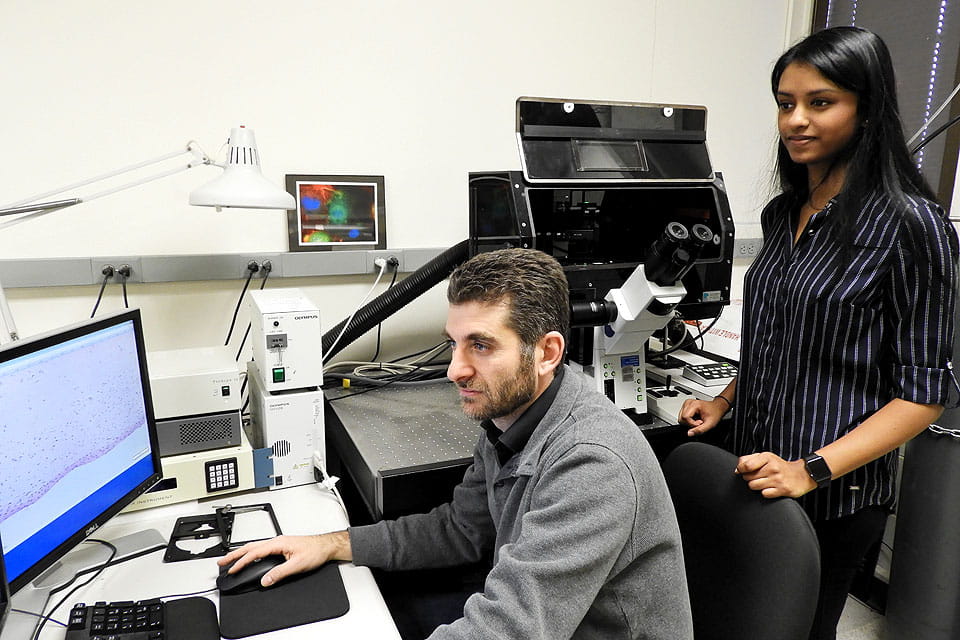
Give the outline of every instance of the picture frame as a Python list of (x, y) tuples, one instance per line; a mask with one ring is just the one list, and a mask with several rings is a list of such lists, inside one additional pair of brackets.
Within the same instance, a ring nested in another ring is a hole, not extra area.
[(288, 210), (289, 252), (378, 249), (386, 249), (386, 241), (384, 175), (328, 175), (288, 174), (285, 181), (287, 190), (296, 200), (296, 209)]

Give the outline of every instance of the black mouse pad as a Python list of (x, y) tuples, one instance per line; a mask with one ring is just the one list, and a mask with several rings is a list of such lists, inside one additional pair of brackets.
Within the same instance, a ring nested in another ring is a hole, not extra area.
[(349, 611), (349, 604), (338, 565), (330, 562), (314, 572), (289, 578), (270, 588), (243, 593), (220, 596), (219, 614), (220, 618), (220, 633), (224, 638), (235, 639), (315, 622), (341, 616)]

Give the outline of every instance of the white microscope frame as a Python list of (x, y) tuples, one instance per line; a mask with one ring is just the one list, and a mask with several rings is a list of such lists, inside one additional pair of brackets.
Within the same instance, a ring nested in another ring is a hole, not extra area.
[[(597, 390), (606, 395), (621, 409), (634, 411), (638, 414), (647, 413), (647, 403), (644, 350), (646, 343), (654, 332), (666, 326), (673, 317), (675, 306), (686, 296), (686, 289), (678, 282), (671, 286), (660, 286), (646, 279), (643, 265), (639, 265), (621, 287), (610, 290), (604, 299), (615, 304), (618, 312), (617, 319), (606, 325), (594, 328), (592, 376)], [(590, 376), (590, 367), (584, 370)]]

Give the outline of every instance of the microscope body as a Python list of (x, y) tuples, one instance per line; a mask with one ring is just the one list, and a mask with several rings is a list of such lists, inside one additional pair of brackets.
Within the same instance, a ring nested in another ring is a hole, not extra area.
[(580, 371), (594, 380), (596, 390), (604, 394), (621, 409), (640, 415), (647, 413), (647, 402), (645, 368), (645, 349), (648, 340), (655, 332), (665, 327), (673, 317), (676, 305), (686, 296), (686, 289), (679, 282), (670, 286), (661, 286), (647, 279), (643, 265), (638, 265), (622, 287), (609, 291), (604, 300), (616, 306), (617, 318), (606, 325), (594, 327), (592, 366), (582, 367)]
[(567, 346), (568, 364), (594, 380), (596, 387), (640, 424), (648, 423), (644, 349), (650, 337), (678, 316), (688, 321), (716, 317), (729, 302), (735, 227), (722, 175), (714, 171), (706, 147), (706, 107), (697, 106), (520, 97), (516, 106), (516, 128), (521, 170), (472, 172), (469, 177), (470, 255), (507, 247), (534, 248), (557, 258), (567, 277), (571, 303), (571, 330)]

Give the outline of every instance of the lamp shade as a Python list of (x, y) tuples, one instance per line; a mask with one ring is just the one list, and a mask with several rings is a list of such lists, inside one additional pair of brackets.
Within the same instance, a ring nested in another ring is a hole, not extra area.
[(253, 131), (242, 126), (232, 129), (228, 143), (228, 159), (222, 175), (190, 193), (189, 204), (200, 206), (281, 209), (293, 209), (296, 205), (292, 195), (265, 179), (261, 173), (259, 156)]

